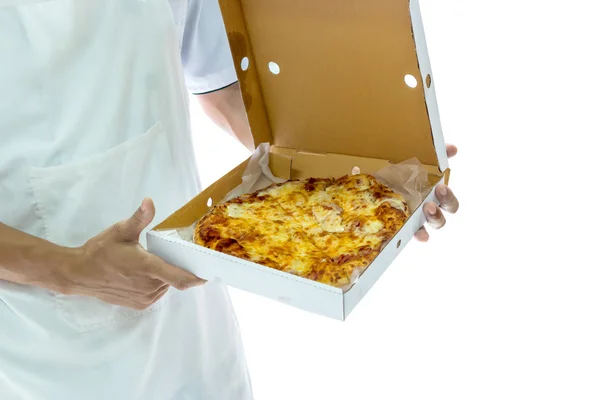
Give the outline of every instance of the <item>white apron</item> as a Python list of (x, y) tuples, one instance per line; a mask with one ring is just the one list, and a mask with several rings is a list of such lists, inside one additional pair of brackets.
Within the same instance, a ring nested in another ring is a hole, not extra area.
[[(156, 224), (198, 193), (198, 180), (191, 142), (186, 93), (181, 71), (177, 36), (168, 0), (0, 0), (0, 222), (64, 246), (77, 246), (119, 220), (130, 217), (145, 196), (154, 198), (157, 212)], [(236, 319), (224, 287), (212, 283), (183, 293), (172, 290), (159, 303), (142, 313), (114, 306), (89, 298), (65, 296), (44, 290), (0, 281), (0, 399), (5, 400), (137, 400), (250, 400), (252, 396)]]

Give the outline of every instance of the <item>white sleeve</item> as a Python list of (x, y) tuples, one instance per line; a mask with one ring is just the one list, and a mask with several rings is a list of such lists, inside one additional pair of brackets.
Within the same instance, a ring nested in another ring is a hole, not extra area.
[(184, 73), (188, 90), (195, 94), (202, 94), (218, 90), (237, 82), (237, 78), (228, 40), (219, 5), (218, 0), (187, 0), (187, 10), (183, 32), (181, 55)]

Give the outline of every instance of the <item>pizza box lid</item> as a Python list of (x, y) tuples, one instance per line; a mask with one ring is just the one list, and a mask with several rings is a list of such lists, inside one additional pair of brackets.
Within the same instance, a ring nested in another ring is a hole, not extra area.
[(423, 165), (436, 166), (443, 173), (448, 164), (418, 0), (323, 1), (316, 0), (219, 0), (234, 62), (255, 144), (268, 142), (277, 147), (319, 154), (333, 153), (399, 162), (416, 156)]

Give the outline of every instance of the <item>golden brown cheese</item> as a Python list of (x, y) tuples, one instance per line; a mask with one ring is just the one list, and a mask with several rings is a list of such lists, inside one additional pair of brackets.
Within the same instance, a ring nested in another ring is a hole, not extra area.
[(370, 175), (363, 174), (333, 179), (292, 180), (282, 184), (276, 184), (255, 193), (244, 195), (215, 207), (197, 224), (194, 237), (195, 243), (211, 249), (289, 273), (338, 287), (348, 286), (354, 275), (362, 273), (403, 225), (409, 214), (408, 207), (404, 199)]

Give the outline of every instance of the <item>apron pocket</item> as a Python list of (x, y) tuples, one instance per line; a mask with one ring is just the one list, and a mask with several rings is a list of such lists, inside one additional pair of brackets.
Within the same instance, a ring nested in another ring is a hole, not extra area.
[[(177, 183), (177, 175), (168, 140), (161, 124), (157, 123), (150, 130), (107, 151), (79, 162), (47, 168), (32, 168), (29, 175), (30, 183), (36, 203), (36, 210), (44, 225), (46, 239), (61, 246), (77, 247), (115, 223), (131, 216), (141, 203), (144, 197), (151, 197), (155, 202), (157, 213), (154, 223), (163, 219), (180, 206), (177, 202), (185, 198)], [(92, 297), (55, 295), (58, 316), (76, 331), (84, 332), (101, 328), (156, 310), (168, 297), (171, 291), (162, 300), (146, 310), (140, 311), (110, 305)], [(139, 240), (145, 245), (145, 230)]]

